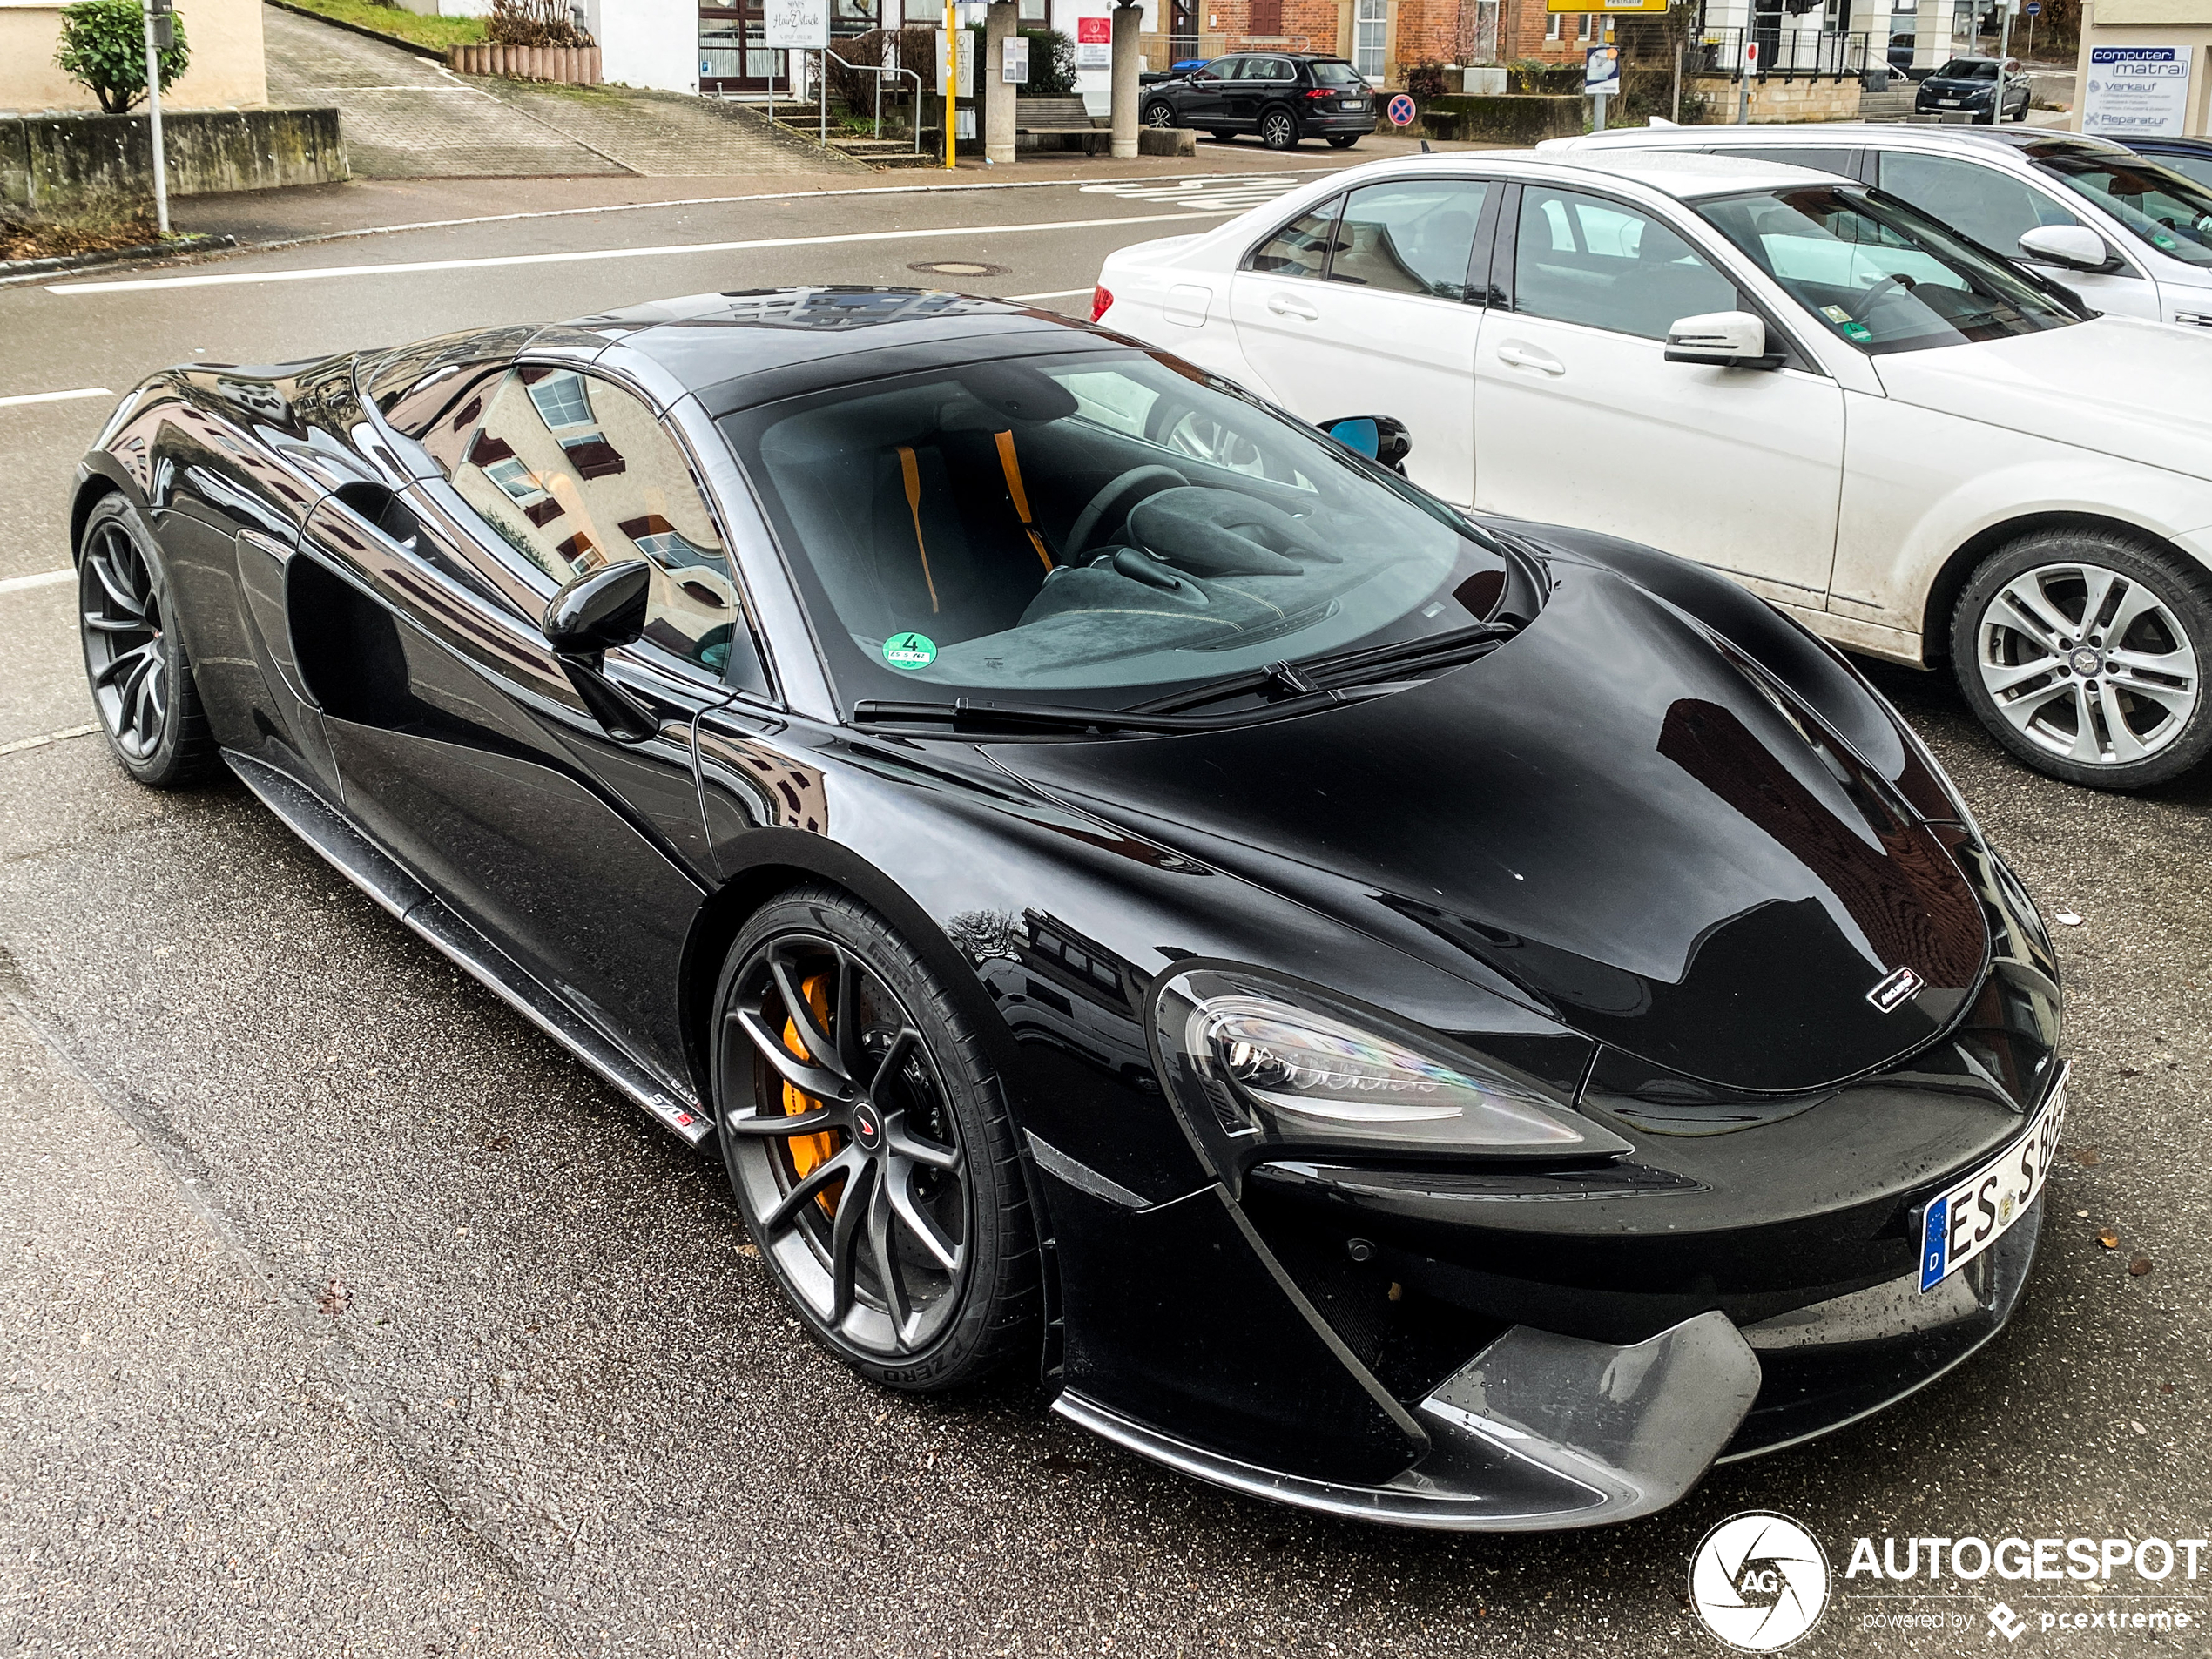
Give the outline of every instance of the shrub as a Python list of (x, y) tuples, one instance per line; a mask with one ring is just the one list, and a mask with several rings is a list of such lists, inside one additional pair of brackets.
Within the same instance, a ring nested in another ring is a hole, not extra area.
[(1457, 90), (1448, 86), (1445, 64), (1434, 60), (1424, 60), (1408, 68), (1405, 74), (1405, 90), (1416, 99), (1425, 101), (1446, 96), (1450, 91)]
[(489, 44), (542, 47), (589, 47), (595, 43), (563, 0), (492, 0), (492, 10), (484, 37)]
[[(143, 13), (137, 0), (81, 0), (61, 10), (62, 26), (55, 62), (69, 76), (94, 93), (104, 113), (124, 114), (146, 96), (146, 53)], [(182, 16), (174, 16), (172, 45), (158, 55), (160, 88), (165, 93), (188, 65), (189, 53)]]

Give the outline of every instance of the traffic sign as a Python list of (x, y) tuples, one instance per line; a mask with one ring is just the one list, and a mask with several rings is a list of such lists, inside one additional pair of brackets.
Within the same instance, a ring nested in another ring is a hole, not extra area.
[(2035, 17), (2040, 15), (2041, 9), (2040, 0), (2027, 0), (2025, 9), (2026, 14), (2030, 17)]
[(1414, 100), (1410, 95), (1401, 92), (1391, 98), (1386, 107), (1387, 117), (1393, 125), (1400, 127), (1410, 125), (1416, 118), (1417, 112)]

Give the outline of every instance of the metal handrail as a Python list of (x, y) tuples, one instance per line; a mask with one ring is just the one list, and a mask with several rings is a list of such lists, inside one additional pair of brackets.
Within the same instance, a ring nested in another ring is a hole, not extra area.
[[(905, 75), (914, 81), (915, 110), (914, 123), (914, 154), (921, 154), (921, 126), (920, 104), (922, 85), (918, 71), (901, 66), (853, 64), (826, 47), (817, 50), (822, 58), (832, 59), (855, 73), (868, 73), (874, 77), (874, 137), (879, 143), (881, 138), (881, 97), (884, 78)], [(826, 149), (826, 115), (827, 92), (826, 65), (818, 89), (819, 146)]]

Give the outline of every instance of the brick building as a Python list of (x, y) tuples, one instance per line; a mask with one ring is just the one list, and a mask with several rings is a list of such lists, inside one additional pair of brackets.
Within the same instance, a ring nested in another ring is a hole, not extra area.
[(1197, 38), (1177, 44), (1176, 57), (1204, 56), (1261, 44), (1341, 55), (1370, 78), (1393, 86), (1402, 84), (1405, 69), (1423, 62), (1457, 64), (1579, 61), (1585, 46), (1601, 39), (1604, 22), (1601, 14), (1548, 14), (1543, 0), (1200, 0), (1190, 9)]

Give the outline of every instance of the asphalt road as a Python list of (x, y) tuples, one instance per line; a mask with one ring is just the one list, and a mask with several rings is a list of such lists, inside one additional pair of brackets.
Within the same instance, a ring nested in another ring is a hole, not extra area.
[[(2134, 799), (2070, 790), (2018, 770), (1984, 740), (1944, 681), (1890, 670), (1880, 678), (1924, 732), (2058, 927), (2068, 981), (2074, 1105), (2027, 1304), (1993, 1348), (1903, 1406), (1817, 1445), (1719, 1471), (1674, 1512), (1602, 1534), (1501, 1539), (1404, 1535), (1324, 1521), (1216, 1494), (1062, 1426), (1020, 1379), (975, 1396), (921, 1402), (873, 1391), (826, 1359), (781, 1308), (713, 1167), (648, 1127), (561, 1053), (358, 895), (233, 785), (164, 797), (127, 785), (95, 736), (21, 745), (88, 722), (67, 587), (10, 582), (61, 567), (68, 469), (107, 410), (102, 397), (0, 408), (0, 1652), (30, 1654), (1716, 1654), (1681, 1594), (1691, 1548), (1720, 1517), (1768, 1507), (1804, 1521), (1835, 1562), (1837, 1602), (1803, 1652), (2182, 1652), (2195, 1635), (2041, 1631), (2039, 1615), (2160, 1605), (2212, 1620), (2212, 1561), (2202, 1581), (1886, 1584), (1841, 1575), (1859, 1535), (2204, 1536), (2208, 1527), (2207, 1050), (2212, 1050), (2212, 772)], [(131, 382), (152, 366), (195, 356), (247, 362), (718, 287), (907, 280), (909, 264), (951, 259), (1007, 267), (958, 286), (1008, 295), (1083, 290), (1109, 247), (1202, 225), (1187, 206), (1062, 188), (795, 199), (411, 232), (104, 278), (126, 286), (0, 290), (0, 397)], [(679, 252), (676, 246), (910, 232), (912, 238)], [(642, 256), (422, 269), (402, 266), (644, 247)], [(1868, 1615), (1961, 1614), (1942, 1632), (1864, 1629)], [(346, 266), (368, 273), (164, 287), (174, 276), (266, 276)], [(2019, 1643), (1999, 1642), (1984, 1616), (2000, 1596), (2031, 1622)]]

